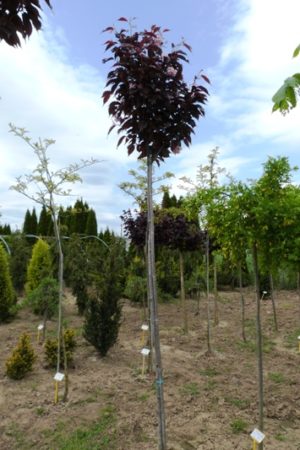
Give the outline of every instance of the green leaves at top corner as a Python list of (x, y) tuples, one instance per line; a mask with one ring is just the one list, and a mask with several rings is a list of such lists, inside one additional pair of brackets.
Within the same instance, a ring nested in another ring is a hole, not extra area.
[(293, 56), (294, 58), (298, 56), (300, 53), (300, 43), (295, 50), (294, 49)]

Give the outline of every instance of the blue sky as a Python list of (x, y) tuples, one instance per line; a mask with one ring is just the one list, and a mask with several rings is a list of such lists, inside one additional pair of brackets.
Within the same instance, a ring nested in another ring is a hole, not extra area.
[[(180, 41), (182, 36), (193, 47), (189, 65), (184, 68), (187, 82), (202, 69), (211, 78), (210, 96), (205, 119), (201, 119), (197, 127), (192, 146), (166, 161), (161, 170), (173, 171), (177, 177), (173, 182), (173, 192), (180, 194), (178, 177), (187, 176), (194, 179), (197, 165), (205, 163), (209, 151), (217, 145), (220, 150), (220, 163), (238, 179), (258, 178), (268, 155), (282, 155), (290, 157), (290, 163), (300, 165), (300, 106), (285, 117), (272, 113), (271, 97), (287, 76), (299, 70), (300, 59), (292, 59), (292, 52), (299, 43), (300, 0), (275, 1), (271, 0), (185, 0), (141, 2), (134, 0), (107, 2), (90, 0), (84, 4), (78, 0), (52, 0), (53, 11), (45, 9), (44, 27), (19, 49), (12, 49), (2, 42), (0, 48), (0, 222), (12, 224), (13, 229), (21, 227), (26, 209), (34, 207), (33, 203), (9, 189), (17, 176), (30, 172), (36, 163), (31, 149), (8, 132), (8, 123), (12, 122), (29, 130), (32, 137), (54, 138), (56, 142), (49, 154), (53, 167), (61, 167), (84, 158), (94, 157), (100, 159), (100, 163), (81, 172), (83, 183), (73, 186), (73, 196), (63, 200), (64, 205), (74, 203), (77, 197), (83, 197), (96, 211), (100, 229), (108, 226), (118, 232), (120, 228), (119, 216), (123, 210), (132, 207), (131, 199), (125, 196), (117, 184), (128, 179), (128, 170), (137, 166), (135, 154), (128, 159), (125, 148), (116, 149), (116, 135), (106, 136), (111, 123), (106, 108), (102, 106), (101, 98), (108, 66), (102, 64), (105, 36), (101, 32), (106, 26), (117, 23), (118, 16), (136, 17), (137, 29), (149, 27), (154, 23), (172, 29), (168, 36), (168, 43)], [(300, 182), (297, 174), (294, 181)]]

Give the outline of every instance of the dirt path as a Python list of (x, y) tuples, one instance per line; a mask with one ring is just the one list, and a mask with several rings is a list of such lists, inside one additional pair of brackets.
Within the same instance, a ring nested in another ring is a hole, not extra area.
[[(55, 450), (157, 450), (157, 428), (155, 382), (153, 375), (141, 376), (141, 310), (125, 302), (123, 310), (123, 320), (118, 343), (105, 358), (100, 358), (95, 350), (81, 336), (82, 320), (76, 313), (74, 302), (69, 296), (66, 313), (69, 326), (76, 329), (78, 346), (75, 353), (74, 366), (70, 372), (70, 394), (68, 403), (53, 404), (53, 372), (45, 367), (43, 349), (36, 341), (36, 329), (40, 319), (23, 310), (14, 322), (0, 326), (0, 340), (2, 344), (0, 354), (0, 450), (28, 450), (33, 448)], [(220, 294), (220, 324), (212, 329), (213, 356), (206, 355), (206, 340), (205, 303), (201, 304), (200, 315), (195, 315), (197, 304), (189, 300), (189, 335), (182, 334), (180, 308), (175, 304), (162, 304), (159, 308), (164, 377), (168, 441), (169, 450), (249, 450), (251, 443), (249, 434), (257, 425), (257, 397), (255, 343), (255, 306), (252, 293), (246, 293), (247, 343), (241, 342), (239, 294), (233, 292)], [(297, 349), (297, 302), (295, 292), (283, 292), (278, 294), (278, 313), (280, 330), (277, 335), (273, 332), (271, 302), (262, 302), (263, 325), (265, 337), (264, 343), (265, 399), (265, 450), (300, 450), (300, 402), (299, 355)], [(20, 381), (9, 380), (5, 375), (5, 362), (22, 331), (27, 331), (31, 336), (38, 358), (32, 373)], [(55, 322), (51, 322), (49, 328), (50, 335), (55, 333)]]

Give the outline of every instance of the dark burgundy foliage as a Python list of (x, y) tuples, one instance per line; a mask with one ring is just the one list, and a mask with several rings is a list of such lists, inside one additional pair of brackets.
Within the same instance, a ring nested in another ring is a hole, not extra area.
[[(24, 38), (30, 37), (34, 27), (38, 31), (42, 25), (40, 14), (40, 0), (0, 0), (0, 43), (3, 39), (8, 44), (12, 46), (17, 46), (21, 45), (20, 39), (18, 33)], [(45, 0), (46, 4), (51, 8), (50, 0)]]
[[(156, 245), (165, 246), (174, 249), (178, 249), (182, 251), (190, 251), (199, 250), (204, 251), (205, 245), (205, 232), (202, 232), (195, 223), (188, 221), (183, 214), (173, 215), (163, 211), (157, 211), (155, 214), (155, 241)], [(145, 245), (147, 224), (147, 212), (138, 212), (134, 217), (129, 209), (128, 211), (124, 212), (121, 218), (124, 224), (124, 232), (126, 237), (129, 238), (132, 243), (139, 248), (141, 248)]]
[[(108, 111), (115, 123), (111, 128), (118, 127), (118, 132), (121, 136), (118, 145), (124, 142), (130, 155), (136, 149), (140, 158), (146, 157), (149, 150), (153, 160), (158, 163), (168, 157), (173, 153), (178, 153), (183, 143), (189, 147), (191, 140), (191, 135), (198, 119), (204, 115), (204, 105), (207, 101), (208, 91), (204, 86), (198, 84), (196, 77), (190, 87), (183, 81), (183, 69), (182, 62), (188, 62), (186, 52), (173, 44), (170, 53), (165, 52), (163, 34), (169, 30), (153, 25), (149, 31), (131, 33), (127, 30), (116, 31), (112, 26), (103, 31), (114, 33), (114, 37), (105, 42), (106, 50), (110, 50), (112, 56), (102, 61), (114, 61), (113, 68), (108, 74), (106, 88), (102, 95), (104, 104), (110, 100)], [(200, 75), (205, 82), (210, 82), (206, 76)], [(190, 50), (190, 46), (183, 42), (183, 46)], [(121, 16), (120, 21), (127, 22), (125, 18)]]

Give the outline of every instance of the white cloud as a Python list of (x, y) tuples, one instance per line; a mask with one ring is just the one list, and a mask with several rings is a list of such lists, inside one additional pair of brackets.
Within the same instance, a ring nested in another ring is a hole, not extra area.
[[(278, 113), (271, 113), (272, 107), (271, 98), (280, 86), (285, 78), (300, 70), (300, 60), (291, 58), (293, 51), (299, 43), (299, 26), (300, 4), (298, 0), (288, 0), (284, 2), (269, 0), (240, 0), (240, 12), (229, 36), (222, 47), (220, 65), (212, 71), (216, 76), (216, 86), (209, 107), (210, 113), (228, 127), (232, 143), (239, 141), (265, 139), (278, 143), (294, 145), (298, 144), (300, 139), (300, 107), (294, 110), (284, 118)], [(287, 148), (283, 146), (283, 152), (289, 152)]]
[[(92, 157), (102, 161), (93, 172), (92, 187), (84, 183), (74, 187), (74, 194), (81, 196), (93, 207), (96, 201), (98, 217), (106, 217), (110, 220), (109, 224), (118, 227), (117, 212), (101, 214), (102, 204), (109, 210), (118, 210), (118, 205), (110, 199), (111, 205), (107, 202), (118, 180), (118, 173), (130, 162), (124, 149), (116, 149), (116, 137), (106, 135), (111, 123), (106, 107), (102, 106), (101, 93), (105, 83), (97, 70), (87, 65), (74, 67), (68, 59), (66, 43), (61, 30), (55, 33), (46, 28), (43, 33), (35, 34), (19, 49), (14, 49), (3, 43), (0, 44), (1, 71), (0, 76), (0, 118), (0, 153), (1, 157), (0, 172), (0, 189), (1, 221), (21, 225), (26, 209), (35, 205), (18, 194), (8, 190), (10, 185), (14, 183), (16, 176), (30, 172), (37, 164), (31, 148), (18, 138), (8, 133), (8, 121), (30, 130), (30, 135), (35, 140), (39, 137), (56, 139), (56, 144), (49, 149), (49, 157), (55, 167), (63, 167), (73, 162)], [(65, 199), (64, 204), (72, 203), (75, 198)], [(85, 170), (83, 180), (89, 179), (89, 174)], [(112, 217), (116, 218), (112, 224)], [(103, 227), (106, 223), (99, 224)]]

